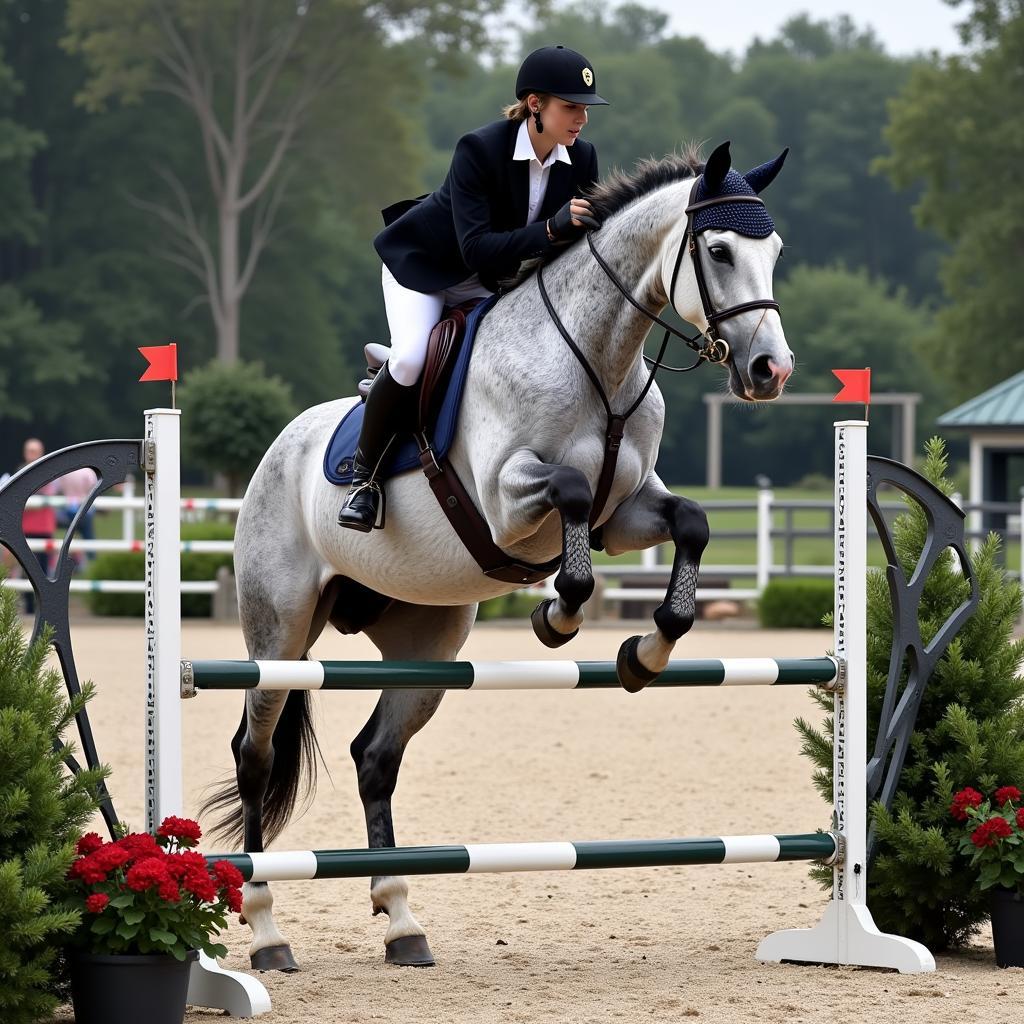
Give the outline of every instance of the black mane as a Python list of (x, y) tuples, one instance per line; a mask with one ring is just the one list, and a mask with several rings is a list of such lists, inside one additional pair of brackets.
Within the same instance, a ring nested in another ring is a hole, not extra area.
[(608, 176), (592, 187), (587, 196), (599, 219), (603, 221), (642, 196), (670, 183), (692, 177), (702, 173), (704, 166), (698, 143), (689, 143), (679, 152), (674, 152), (660, 159), (648, 158), (639, 160), (630, 172), (613, 169)]

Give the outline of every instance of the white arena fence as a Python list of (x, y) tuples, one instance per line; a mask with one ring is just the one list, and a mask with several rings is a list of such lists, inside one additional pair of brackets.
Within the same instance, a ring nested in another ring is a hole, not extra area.
[[(777, 499), (770, 486), (759, 488), (756, 499), (707, 499), (700, 503), (712, 520), (715, 513), (756, 511), (756, 529), (711, 528), (713, 539), (755, 539), (756, 559), (754, 564), (701, 564), (700, 573), (705, 580), (752, 580), (751, 586), (698, 586), (697, 601), (728, 600), (739, 602), (758, 600), (771, 578), (796, 576), (831, 578), (833, 565), (795, 564), (792, 553), (795, 540), (832, 536), (833, 523), (818, 528), (796, 527), (792, 519), (797, 512), (833, 513), (831, 500)], [(650, 587), (607, 584), (600, 591), (601, 602), (660, 602), (665, 597), (661, 580), (671, 569), (671, 551), (654, 548), (641, 552), (640, 564), (594, 564), (595, 575), (613, 582), (626, 575), (633, 581), (648, 575), (654, 581)], [(135, 480), (128, 476), (121, 496), (100, 496), (92, 506), (99, 512), (120, 512), (122, 516), (121, 538), (72, 541), (72, 554), (143, 551), (143, 541), (136, 538), (137, 513), (144, 511), (144, 498), (135, 494)], [(953, 501), (969, 515), (967, 535), (975, 547), (987, 534), (981, 527), (982, 512), (1007, 515), (1004, 549), (1016, 538), (1024, 561), (1024, 493), (1019, 503), (964, 503), (960, 494), (953, 494)], [(242, 498), (181, 498), (180, 505), (182, 523), (199, 521), (212, 514), (238, 515)], [(146, 588), (143, 580), (95, 580), (82, 578), (71, 580), (71, 592), (142, 594)], [(181, 552), (233, 554), (233, 540), (187, 540), (180, 543)], [(181, 594), (216, 594), (221, 586), (216, 580), (182, 581)], [(28, 508), (69, 506), (67, 497), (37, 495), (28, 500)], [(29, 540), (30, 550), (59, 554), (63, 538)], [(528, 589), (546, 597), (556, 597), (552, 579)], [(19, 592), (31, 589), (26, 580), (6, 579), (4, 584)], [(888, 513), (897, 514), (904, 507), (896, 502), (881, 506)], [(776, 562), (776, 548), (780, 542), (785, 545), (785, 560)], [(785, 527), (775, 525), (779, 515), (786, 517)], [(1019, 569), (1009, 573), (1020, 579)]]

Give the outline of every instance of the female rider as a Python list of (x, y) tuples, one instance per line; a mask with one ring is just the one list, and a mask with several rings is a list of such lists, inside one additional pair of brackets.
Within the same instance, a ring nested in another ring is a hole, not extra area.
[(339, 525), (368, 533), (377, 525), (382, 490), (375, 476), (396, 433), (409, 428), (430, 333), (445, 306), (493, 294), (500, 279), (513, 276), (522, 260), (544, 255), (598, 225), (589, 203), (578, 196), (599, 177), (595, 147), (578, 137), (588, 119), (587, 106), (608, 103), (597, 94), (593, 67), (581, 54), (559, 45), (534, 50), (522, 63), (516, 81), (517, 103), (504, 108), (504, 118), (464, 135), (457, 143), (448, 174), (439, 190), (417, 200), (406, 200), (383, 211), (386, 227), (373, 241), (383, 262), (382, 281), (392, 348), (389, 360), (376, 374), (368, 395), (354, 461), (352, 484), (337, 518)]

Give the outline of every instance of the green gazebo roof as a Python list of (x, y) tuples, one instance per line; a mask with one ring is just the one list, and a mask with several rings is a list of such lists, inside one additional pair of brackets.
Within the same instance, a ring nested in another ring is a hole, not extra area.
[(1024, 370), (988, 390), (940, 416), (937, 421), (939, 426), (967, 428), (1015, 428), (1024, 429)]

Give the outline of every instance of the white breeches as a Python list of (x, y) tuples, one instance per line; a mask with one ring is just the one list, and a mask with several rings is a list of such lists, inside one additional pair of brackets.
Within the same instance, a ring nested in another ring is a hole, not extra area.
[(403, 287), (394, 277), (387, 266), (382, 265), (382, 285), (391, 339), (391, 354), (388, 361), (390, 375), (402, 386), (411, 386), (418, 381), (424, 365), (430, 331), (440, 318), (444, 305), (454, 305), (474, 297), (486, 297), (494, 294), (480, 283), (476, 275), (443, 291), (432, 293), (423, 293)]

